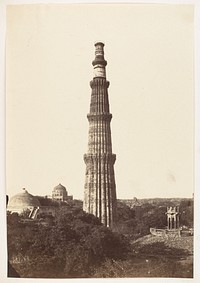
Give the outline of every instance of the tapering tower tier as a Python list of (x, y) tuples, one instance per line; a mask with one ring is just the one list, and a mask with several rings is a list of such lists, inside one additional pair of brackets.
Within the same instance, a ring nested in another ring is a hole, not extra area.
[(95, 45), (95, 59), (92, 63), (94, 68), (94, 77), (90, 84), (92, 91), (91, 96), (90, 111), (87, 116), (89, 123), (88, 153), (84, 155), (84, 159), (86, 166), (86, 173), (83, 208), (87, 212), (93, 214), (100, 219), (101, 222), (106, 226), (113, 227), (116, 219), (116, 191), (114, 171), (114, 166), (116, 155), (112, 153), (112, 147), (110, 123), (112, 118), (112, 114), (110, 114), (109, 107), (108, 91), (109, 83), (106, 79), (106, 68), (107, 63), (104, 57), (104, 44), (98, 41)]

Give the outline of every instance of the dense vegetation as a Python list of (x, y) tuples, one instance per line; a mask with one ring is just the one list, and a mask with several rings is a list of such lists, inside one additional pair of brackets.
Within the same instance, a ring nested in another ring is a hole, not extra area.
[[(117, 211), (118, 217), (118, 231), (132, 238), (140, 237), (149, 234), (150, 227), (157, 228), (166, 228), (167, 224), (166, 211), (166, 206), (174, 206), (174, 203), (169, 201), (161, 200), (160, 203), (152, 203), (144, 202), (142, 205), (133, 207), (129, 206), (122, 201), (118, 203)], [(193, 227), (193, 200), (189, 199), (190, 200), (183, 200), (178, 203), (179, 207), (180, 217), (180, 226)]]
[(47, 277), (54, 278), (85, 277), (89, 277), (95, 268), (107, 259), (123, 259), (129, 249), (129, 244), (123, 236), (113, 232), (109, 229), (103, 226), (93, 215), (87, 214), (80, 209), (72, 211), (67, 211), (61, 207), (56, 217), (53, 225), (45, 224), (39, 221), (37, 222), (24, 220), (16, 214), (8, 214), (8, 253), (10, 261), (22, 277), (38, 277), (43, 278)]
[[(26, 213), (21, 216), (15, 213), (7, 215), (8, 241), (8, 253), (10, 262), (21, 277), (46, 278), (65, 278), (88, 277), (121, 277), (125, 276), (125, 268), (128, 264), (137, 265), (137, 261), (144, 261), (138, 254), (134, 255), (133, 251), (136, 247), (130, 245), (129, 241), (133, 242), (137, 239), (149, 234), (149, 227), (163, 228), (166, 227), (166, 206), (146, 202), (139, 206), (131, 207), (122, 202), (118, 202), (117, 213), (117, 225), (114, 232), (103, 226), (97, 218), (92, 215), (83, 212), (80, 202), (58, 205), (55, 219), (50, 216), (43, 219), (39, 219), (35, 221), (28, 219)], [(180, 211), (180, 225), (183, 226), (193, 227), (193, 200), (184, 200), (179, 203)], [(153, 253), (154, 255), (163, 251), (163, 244), (153, 244), (142, 247), (139, 251), (142, 257), (143, 252)], [(47, 199), (43, 200), (43, 205), (52, 205), (52, 202)], [(169, 254), (178, 254), (173, 247)], [(143, 267), (141, 262), (141, 273)]]

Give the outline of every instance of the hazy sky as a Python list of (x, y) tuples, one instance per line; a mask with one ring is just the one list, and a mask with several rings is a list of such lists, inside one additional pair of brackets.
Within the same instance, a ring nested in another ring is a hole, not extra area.
[(60, 183), (66, 186), (70, 194), (77, 198), (83, 198), (85, 174), (85, 166), (82, 155), (87, 152), (88, 132), (88, 122), (86, 116), (89, 111), (91, 91), (89, 82), (93, 77), (94, 42), (101, 39), (105, 44), (105, 58), (108, 62), (107, 69), (107, 78), (110, 82), (109, 92), (110, 108), (113, 117), (111, 124), (113, 151), (117, 156), (115, 167), (116, 190), (118, 198), (169, 197), (191, 197), (193, 190), (193, 141), (194, 119), (193, 40), (193, 5), (135, 5), (104, 5), (43, 5), (9, 6), (7, 13), (6, 80), (6, 148), (6, 180), (7, 192), (10, 196), (16, 194), (24, 187), (31, 193), (35, 195), (51, 194), (53, 187)]

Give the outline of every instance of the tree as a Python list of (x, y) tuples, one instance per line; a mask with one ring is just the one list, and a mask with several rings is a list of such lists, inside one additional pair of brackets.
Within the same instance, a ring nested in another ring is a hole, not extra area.
[(194, 204), (193, 200), (185, 200), (181, 201), (179, 209), (180, 213), (180, 225), (184, 225), (191, 228), (193, 225)]
[(113, 233), (110, 229), (104, 227), (96, 217), (90, 214), (85, 213), (79, 208), (71, 210), (67, 210), (60, 206), (53, 225), (44, 225), (39, 221), (29, 221), (23, 222), (19, 216), (8, 216), (8, 244), (10, 252), (9, 255), (10, 259), (21, 256), (27, 260), (17, 263), (16, 268), (22, 277), (58, 278), (77, 277), (89, 277), (94, 267), (104, 261), (108, 258), (113, 259), (122, 259), (129, 250), (129, 245), (125, 238), (117, 233)]

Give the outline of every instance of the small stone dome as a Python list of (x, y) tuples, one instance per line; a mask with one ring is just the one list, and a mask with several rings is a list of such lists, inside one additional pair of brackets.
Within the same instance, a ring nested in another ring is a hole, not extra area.
[(58, 185), (55, 187), (54, 187), (53, 191), (66, 191), (66, 189), (63, 185), (59, 183), (59, 185)]
[(11, 198), (8, 203), (8, 209), (14, 207), (12, 208), (16, 207), (16, 208), (18, 207), (23, 209), (31, 207), (36, 207), (40, 206), (39, 200), (34, 196), (28, 193), (28, 192), (24, 187), (23, 190), (21, 193), (19, 193), (12, 197)]

